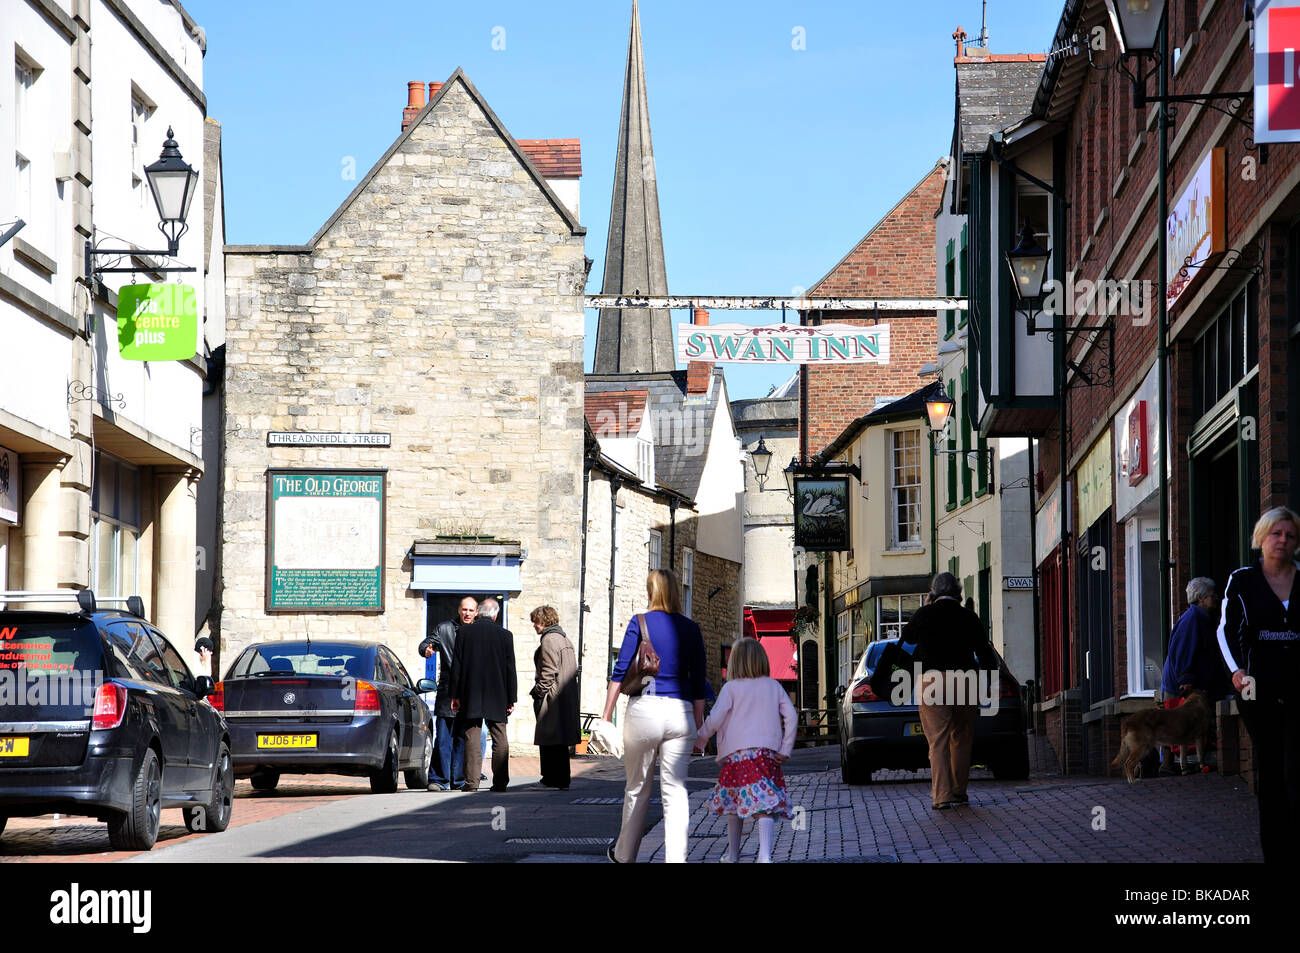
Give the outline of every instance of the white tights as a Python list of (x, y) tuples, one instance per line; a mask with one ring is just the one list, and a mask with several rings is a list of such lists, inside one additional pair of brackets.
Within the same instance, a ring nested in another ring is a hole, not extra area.
[[(759, 863), (770, 863), (772, 846), (774, 838), (774, 818), (769, 815), (756, 815), (759, 837)], [(733, 863), (738, 862), (743, 819), (737, 815), (727, 815), (728, 852), (727, 859)]]

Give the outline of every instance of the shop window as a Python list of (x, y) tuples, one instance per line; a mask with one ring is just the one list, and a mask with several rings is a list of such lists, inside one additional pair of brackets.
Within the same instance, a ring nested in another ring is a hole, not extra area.
[(920, 429), (891, 431), (891, 473), (892, 545), (896, 547), (921, 545), (921, 492)]
[(918, 594), (913, 595), (883, 596), (877, 600), (877, 630), (880, 639), (896, 638), (901, 637), (903, 628), (924, 602), (925, 596)]
[(92, 587), (99, 596), (126, 596), (139, 594), (138, 542), (141, 526), (141, 477), (137, 468), (102, 452), (96, 452), (92, 492)]
[(847, 686), (851, 676), (855, 660), (852, 655), (852, 641), (850, 613), (842, 612), (836, 618), (838, 677), (838, 685)]

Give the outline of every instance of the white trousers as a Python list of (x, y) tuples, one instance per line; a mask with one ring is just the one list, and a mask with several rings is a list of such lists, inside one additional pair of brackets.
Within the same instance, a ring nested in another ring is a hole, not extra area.
[(651, 774), (657, 757), (660, 765), (660, 786), (665, 832), (665, 860), (669, 863), (684, 863), (686, 859), (689, 816), (688, 794), (685, 784), (696, 732), (692, 704), (684, 700), (643, 694), (629, 700), (624, 718), (623, 734), (626, 781), (621, 830), (615, 847), (615, 858), (621, 863), (635, 862), (644, 831), (651, 798)]

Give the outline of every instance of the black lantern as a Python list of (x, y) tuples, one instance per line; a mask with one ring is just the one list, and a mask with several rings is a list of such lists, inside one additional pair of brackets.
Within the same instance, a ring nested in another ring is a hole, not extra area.
[(751, 452), (751, 456), (760, 490), (764, 487), (768, 474), (772, 452), (765, 445), (765, 440), (761, 436), (759, 443)]
[(159, 230), (168, 238), (169, 254), (174, 255), (178, 252), (180, 238), (188, 229), (186, 221), (191, 203), (197, 190), (199, 173), (185, 162), (173, 137), (173, 129), (169, 127), (160, 157), (156, 162), (144, 168), (160, 218)]
[(925, 402), (929, 423), (932, 433), (938, 433), (943, 430), (954, 409), (955, 403), (953, 399), (947, 396), (941, 386), (939, 392), (932, 398)]
[(792, 457), (790, 462), (787, 467), (783, 471), (786, 483), (787, 491), (791, 499), (793, 499), (794, 493), (794, 483), (798, 468), (798, 461), (796, 457)]
[(1018, 246), (1004, 254), (1013, 279), (1017, 295), (1021, 301), (1033, 299), (1042, 295), (1043, 287), (1047, 277), (1047, 265), (1051, 250), (1038, 245), (1031, 227), (1026, 223), (1022, 229)]
[(1156, 48), (1160, 26), (1164, 16), (1167, 0), (1105, 0), (1114, 30), (1120, 40), (1123, 53), (1138, 56), (1153, 56)]

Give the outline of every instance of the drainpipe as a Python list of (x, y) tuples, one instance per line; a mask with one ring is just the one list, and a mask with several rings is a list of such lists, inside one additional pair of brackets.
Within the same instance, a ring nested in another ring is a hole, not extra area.
[(936, 477), (935, 472), (935, 434), (932, 429), (929, 434), (930, 448), (930, 516), (931, 530), (930, 537), (931, 567), (930, 572), (931, 580), (937, 573), (937, 514), (935, 481)]
[(674, 496), (669, 499), (670, 519), (670, 568), (675, 574), (675, 558), (676, 554), (675, 539), (675, 516), (679, 503), (678, 498)]
[(610, 478), (611, 530), (611, 544), (608, 595), (608, 650), (607, 679), (611, 676), (616, 659), (614, 648), (615, 603), (615, 572), (617, 549), (617, 496), (623, 480), (612, 474)]
[(1027, 479), (1029, 495), (1029, 511), (1031, 589), (1034, 657), (1033, 668), (1035, 683), (1035, 697), (1041, 693), (1042, 680), (1041, 659), (1041, 647), (1039, 583), (1037, 559), (1035, 496), (1037, 471), (1034, 465), (1033, 438), (1027, 438)]
[(585, 587), (587, 568), (588, 538), (588, 507), (590, 476), (593, 464), (592, 456), (588, 453), (584, 453), (583, 466), (583, 486), (581, 528), (581, 554), (579, 590), (577, 663), (576, 678), (578, 698), (582, 699), (582, 680), (585, 616), (588, 610), (585, 600)]
[[(1168, 285), (1167, 263), (1168, 237), (1166, 225), (1169, 213), (1167, 183), (1169, 169), (1167, 104), (1162, 101), (1159, 105), (1158, 205), (1156, 230), (1159, 237), (1157, 255), (1158, 334), (1156, 363), (1158, 368), (1159, 464), (1159, 574), (1162, 654), (1167, 656), (1171, 619), (1171, 598), (1169, 533), (1168, 389), (1167, 355), (1168, 315), (1166, 294)], [(1158, 92), (1161, 97), (1168, 95), (1168, 13), (1160, 32), (1161, 59), (1158, 68)]]

